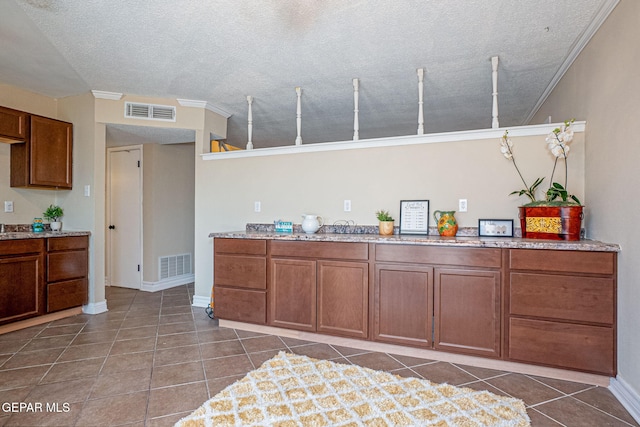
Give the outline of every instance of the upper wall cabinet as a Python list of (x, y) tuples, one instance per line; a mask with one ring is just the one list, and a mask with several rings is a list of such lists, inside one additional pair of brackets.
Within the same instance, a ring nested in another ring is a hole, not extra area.
[(26, 141), (27, 133), (26, 131), (28, 115), (27, 113), (2, 107), (0, 107), (0, 141), (9, 143), (24, 142)]
[(25, 187), (59, 189), (72, 189), (72, 167), (73, 125), (70, 123), (0, 107), (0, 134), (5, 142), (11, 142), (10, 179), (10, 187)]

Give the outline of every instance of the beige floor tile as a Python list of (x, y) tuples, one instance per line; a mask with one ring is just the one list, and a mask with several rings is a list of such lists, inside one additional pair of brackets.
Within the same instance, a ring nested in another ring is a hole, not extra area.
[(202, 361), (195, 361), (197, 362), (192, 362), (155, 367), (153, 370), (153, 377), (151, 381), (151, 389), (204, 381), (205, 379)]
[(153, 336), (144, 338), (123, 340), (119, 341), (115, 341), (112, 346), (109, 355), (115, 355), (129, 353), (143, 352), (148, 351), (152, 351), (155, 349), (156, 341), (156, 337)]
[(192, 321), (188, 322), (175, 323), (163, 324), (158, 325), (158, 335), (166, 335), (183, 333), (192, 332), (196, 332), (195, 326)]
[(164, 349), (157, 350), (155, 353), (154, 366), (170, 365), (179, 362), (201, 361), (200, 348), (197, 344), (188, 346)]
[(243, 375), (254, 369), (253, 365), (246, 354), (231, 356), (204, 360), (203, 364), (206, 374), (206, 378), (209, 379), (219, 378), (228, 376)]
[(119, 340), (136, 339), (148, 337), (155, 337), (157, 334), (157, 326), (154, 325), (150, 326), (144, 326), (124, 329), (120, 329), (118, 333), (116, 339)]
[(195, 410), (203, 403), (208, 400), (207, 384), (203, 381), (197, 383), (154, 389), (150, 390), (147, 417), (152, 418)]
[(511, 396), (521, 399), (528, 405), (533, 405), (562, 396), (563, 394), (539, 382), (520, 374), (509, 373), (511, 374), (485, 380), (488, 383)]
[(57, 363), (51, 367), (49, 371), (41, 381), (42, 384), (64, 381), (68, 381), (88, 377), (96, 377), (100, 371), (105, 360), (104, 357)]
[(136, 422), (145, 420), (149, 391), (144, 391), (92, 400), (86, 402), (80, 413), (76, 426), (113, 426)]
[(58, 361), (59, 362), (78, 360), (99, 357), (106, 357), (111, 349), (112, 343), (108, 342), (107, 343), (87, 344), (68, 347), (61, 355)]
[(13, 354), (15, 355), (5, 362), (0, 369), (6, 369), (21, 368), (31, 366), (50, 364), (54, 363), (65, 349), (63, 348), (55, 348), (53, 349), (49, 349), (26, 352), (20, 352)]
[(39, 366), (6, 370), (0, 371), (0, 390), (3, 390), (37, 384), (47, 372), (51, 365), (43, 365)]
[(411, 369), (430, 381), (438, 383), (447, 383), (453, 385), (460, 385), (477, 381), (477, 378), (449, 363), (443, 362), (436, 362), (428, 364), (412, 367)]
[[(342, 355), (335, 350), (328, 344), (317, 343), (312, 344), (293, 347), (287, 351), (294, 354), (303, 355), (313, 358), (318, 359), (328, 360), (338, 358)], [(398, 368), (402, 366), (399, 363), (395, 362)], [(384, 357), (389, 357), (385, 355)]]
[(269, 350), (285, 350), (288, 348), (284, 343), (279, 337), (275, 336), (265, 336), (261, 337), (257, 337), (242, 339), (241, 342), (244, 347), (246, 352), (251, 353), (264, 351)]
[(403, 365), (394, 359), (383, 353), (369, 353), (365, 354), (346, 357), (351, 363), (377, 370), (384, 370), (388, 371), (403, 368)]
[(108, 356), (102, 369), (101, 374), (111, 374), (119, 372), (141, 369), (151, 369), (153, 364), (153, 351), (148, 351), (146, 352), (121, 354)]
[(148, 390), (151, 382), (151, 370), (147, 369), (139, 369), (137, 370), (131, 370), (110, 374), (101, 375), (95, 379), (95, 383), (90, 398), (94, 399), (121, 394), (131, 393), (132, 392)]
[(188, 332), (186, 333), (175, 334), (171, 335), (159, 336), (157, 340), (156, 348), (159, 349), (179, 347), (195, 344), (198, 344), (198, 340), (197, 336), (195, 332)]
[(72, 345), (78, 345), (99, 343), (110, 342), (114, 341), (116, 336), (118, 332), (114, 330), (101, 330), (103, 331), (89, 332), (83, 332), (77, 335), (73, 341)]
[(27, 399), (34, 402), (68, 402), (70, 403), (83, 402), (88, 398), (96, 379), (94, 378), (82, 378), (82, 379), (46, 384), (41, 384), (34, 388)]

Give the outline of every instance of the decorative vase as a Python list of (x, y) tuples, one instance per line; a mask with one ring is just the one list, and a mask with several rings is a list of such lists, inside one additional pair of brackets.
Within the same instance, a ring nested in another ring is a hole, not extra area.
[(385, 236), (394, 234), (394, 221), (379, 221), (379, 234)]
[(454, 215), (456, 211), (442, 211), (436, 210), (434, 213), (434, 218), (437, 224), (437, 228), (440, 236), (452, 237), (456, 235), (458, 230), (458, 225)]
[(61, 230), (62, 226), (62, 222), (60, 221), (55, 221), (50, 223), (51, 230), (54, 232), (57, 232)]
[(523, 206), (519, 207), (519, 215), (522, 234), (522, 238), (561, 240), (575, 241), (580, 240), (581, 224), (584, 216), (583, 211), (583, 206), (577, 206)]

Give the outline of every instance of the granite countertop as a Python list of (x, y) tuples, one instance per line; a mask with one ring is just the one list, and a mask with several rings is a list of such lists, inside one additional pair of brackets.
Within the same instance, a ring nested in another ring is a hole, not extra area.
[(35, 239), (36, 238), (54, 238), (58, 237), (81, 236), (87, 236), (91, 234), (90, 232), (86, 231), (61, 231), (55, 232), (51, 231), (37, 232), (39, 233), (20, 231), (15, 232), (10, 232), (0, 233), (0, 241), (5, 240)]
[[(620, 252), (620, 245), (585, 239), (574, 241), (563, 241), (532, 239), (525, 239), (518, 237), (479, 237), (473, 234), (473, 229), (464, 230), (455, 237), (442, 237), (438, 235), (405, 235), (395, 234), (391, 236), (382, 236), (367, 229), (359, 229), (352, 233), (341, 230), (321, 230), (314, 234), (307, 234), (294, 229), (294, 233), (278, 233), (273, 231), (273, 227), (257, 227), (253, 225), (247, 225), (247, 229), (243, 231), (227, 232), (214, 232), (209, 234), (209, 238), (264, 239), (269, 240), (302, 241), (352, 242), (361, 243), (425, 245), (438, 246), (477, 247), (500, 248), (570, 250), (610, 252)], [(377, 227), (372, 229), (377, 231)]]

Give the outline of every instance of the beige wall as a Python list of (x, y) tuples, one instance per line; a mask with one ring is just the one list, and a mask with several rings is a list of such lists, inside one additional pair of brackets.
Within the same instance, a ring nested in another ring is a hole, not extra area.
[[(430, 199), (430, 210), (457, 210), (458, 199), (467, 198), (469, 207), (468, 212), (455, 214), (461, 226), (476, 227), (478, 218), (501, 218), (517, 220), (517, 207), (527, 200), (508, 194), (523, 187), (512, 164), (501, 155), (499, 137), (490, 139), (298, 154), (218, 160), (196, 160), (196, 296), (209, 296), (212, 280), (212, 240), (207, 238), (210, 232), (242, 230), (248, 222), (270, 223), (277, 219), (289, 220), (299, 224), (303, 213), (321, 214), (329, 225), (338, 220), (351, 220), (360, 225), (376, 225), (375, 210), (387, 209), (398, 219), (400, 199)], [(536, 177), (549, 176), (554, 160), (546, 148), (545, 135), (513, 138), (518, 164), (530, 185)], [(571, 148), (569, 187), (578, 197), (584, 196), (584, 134), (578, 132)], [(343, 212), (344, 199), (352, 200), (352, 212)], [(262, 213), (254, 213), (254, 201), (261, 201)]]
[(588, 231), (594, 238), (619, 243), (621, 247), (618, 266), (618, 375), (635, 391), (636, 396), (640, 395), (640, 341), (637, 336), (640, 325), (640, 230), (638, 223), (640, 200), (638, 196), (640, 146), (635, 128), (640, 112), (640, 51), (637, 44), (640, 39), (640, 2), (633, 0), (622, 0), (581, 54), (537, 114), (536, 120), (551, 115), (554, 120), (564, 117), (576, 116), (587, 120), (586, 145), (586, 183), (589, 213)]
[(143, 222), (144, 228), (143, 257), (143, 282), (158, 282), (158, 257), (189, 253), (193, 260), (194, 248), (194, 199), (195, 193), (194, 158), (194, 143), (186, 144), (144, 144), (143, 149)]

